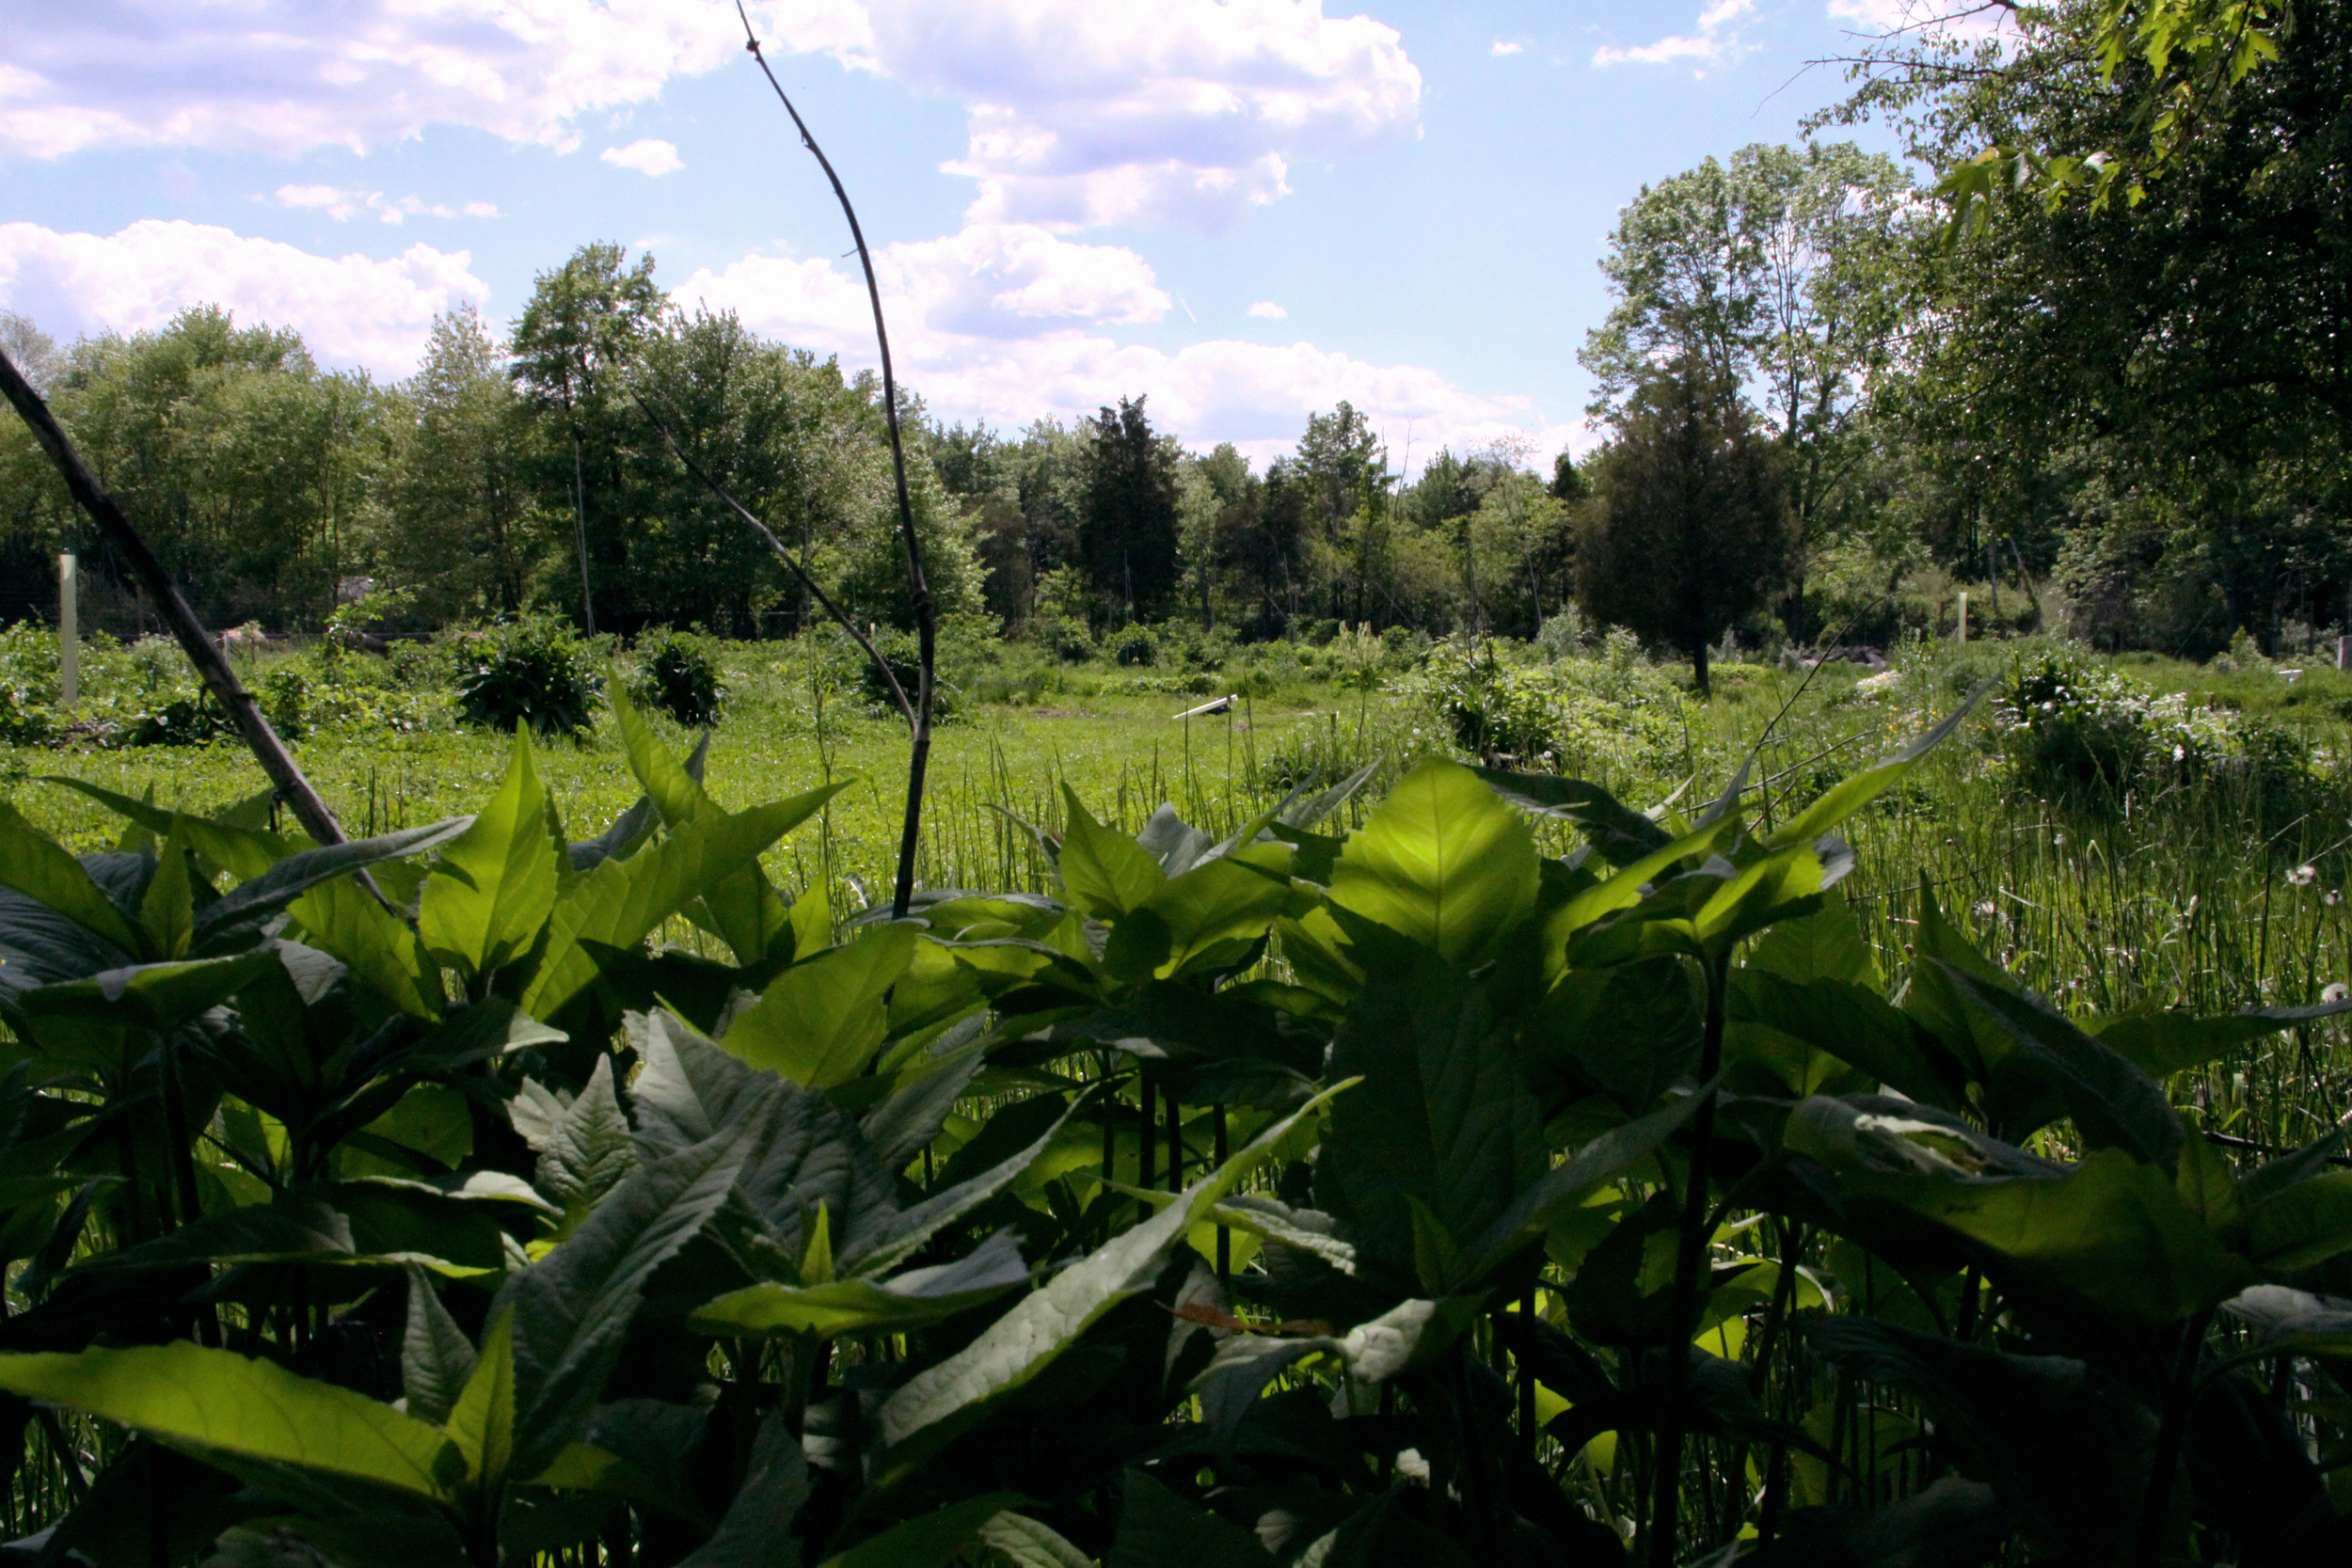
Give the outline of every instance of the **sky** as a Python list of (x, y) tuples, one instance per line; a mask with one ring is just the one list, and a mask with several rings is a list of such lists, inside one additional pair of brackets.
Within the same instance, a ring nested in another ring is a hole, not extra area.
[[(1752, 142), (1796, 140), (1801, 118), (1846, 91), (1832, 58), (1895, 20), (1902, 0), (1646, 0), (1645, 4), (1252, 0), (769, 0), (749, 8), (770, 61), (845, 181), (878, 261), (898, 372), (940, 419), (1017, 428), (1141, 394), (1155, 424), (1197, 449), (1230, 439), (1262, 463), (1295, 444), (1309, 414), (1352, 401), (1409, 471), (1437, 451), (1520, 442), (1532, 465), (1593, 443), (1577, 349), (1611, 305), (1597, 264), (1620, 209), (1642, 186)], [(414, 372), (435, 314), (469, 302), (501, 330), (542, 274), (594, 239), (655, 254), (658, 278), (683, 309), (735, 309), (753, 329), (859, 367), (876, 363), (869, 313), (844, 218), (752, 59), (728, 0), (0, 0), (0, 302), (56, 336), (152, 329), (197, 302), (301, 331), (320, 362), (394, 380)]]

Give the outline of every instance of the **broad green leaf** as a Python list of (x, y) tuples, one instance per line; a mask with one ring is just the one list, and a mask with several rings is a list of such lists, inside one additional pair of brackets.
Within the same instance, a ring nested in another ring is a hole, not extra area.
[(296, 851), (278, 861), (260, 876), (243, 882), (197, 913), (194, 939), (199, 951), (234, 940), (245, 932), (255, 930), (306, 890), (372, 865), (433, 848), (461, 834), (470, 819), (462, 817), (360, 840)]
[[(1429, 955), (1410, 974), (1367, 985), (1350, 1009), (1331, 1045), (1331, 1071), (1363, 1078), (1362, 1087), (1336, 1105), (1315, 1168), (1315, 1202), (1342, 1221), (1365, 1263), (1386, 1271), (1397, 1284), (1417, 1277), (1415, 1203), (1424, 1204), (1438, 1229), (1460, 1243), (1486, 1235), (1522, 1193), (1535, 1184), (1547, 1166), (1540, 1108), (1525, 1086), (1495, 1026), (1483, 991), (1460, 968)], [(1430, 1280), (1424, 1291), (1454, 1289), (1454, 1280)]]
[(893, 924), (872, 927), (854, 941), (792, 965), (771, 981), (758, 1002), (736, 1017), (719, 1043), (746, 1063), (812, 1087), (830, 1088), (859, 1074), (882, 1045), (889, 1022), (883, 999), (914, 960), (918, 932), (913, 926)]
[(1964, 1070), (1931, 1041), (1915, 1037), (1911, 1021), (1869, 988), (1826, 977), (1799, 982), (1752, 965), (1731, 974), (1727, 1003), (1733, 1026), (1756, 1025), (1780, 1032), (1810, 1048), (1832, 1054), (1909, 1098), (1949, 1110), (1958, 1108)]
[(598, 966), (582, 942), (631, 948), (714, 880), (755, 858), (855, 781), (846, 779), (790, 799), (750, 809), (717, 821), (699, 821), (624, 861), (607, 860), (580, 878), (553, 908), (548, 949), (521, 998), (522, 1008), (535, 1017), (548, 1018), (595, 980)]
[(2302, 1007), (2252, 1009), (2236, 1014), (2201, 1018), (2184, 1013), (2128, 1014), (2113, 1017), (2095, 1026), (2095, 1037), (2149, 1075), (2159, 1079), (2206, 1064), (2236, 1047), (2298, 1023), (2313, 1022), (2352, 1011), (2352, 998)]
[(1519, 1190), (1508, 1208), (1470, 1244), (1474, 1260), (1470, 1277), (1482, 1279), (1525, 1244), (1538, 1237), (1601, 1183), (1624, 1173), (1661, 1146), (1692, 1116), (1713, 1086), (1710, 1083), (1696, 1092), (1673, 1098), (1666, 1103), (1586, 1143), (1566, 1160)]
[(1189, 1502), (1139, 1470), (1124, 1473), (1119, 1528), (1104, 1568), (1271, 1568), (1275, 1560), (1253, 1533)]
[(842, 1273), (871, 1276), (900, 1264), (939, 1230), (965, 1217), (1007, 1187), (1043, 1154), (1076, 1111), (1079, 1101), (1074, 1098), (1034, 1140), (988, 1169), (935, 1193), (912, 1207), (882, 1218), (872, 1218), (845, 1234), (838, 1264)]
[(2280, 1273), (2295, 1273), (2352, 1249), (2352, 1170), (2336, 1170), (2302, 1180), (2251, 1206), (2249, 1217), (2251, 1256), (2265, 1269)]
[(516, 725), (507, 772), (498, 791), (464, 832), (446, 845), (425, 883), (417, 926), (426, 949), (471, 975), (487, 974), (532, 947), (558, 897), (558, 853), (546, 827), (547, 795), (534, 771), (527, 726)]
[(1060, 877), (1072, 902), (1096, 920), (1113, 921), (1144, 902), (1167, 879), (1157, 860), (1135, 840), (1095, 822), (1073, 789), (1063, 784), (1068, 821), (1057, 862)]
[(977, 1531), (981, 1543), (1009, 1560), (1016, 1568), (1095, 1568), (1095, 1561), (1049, 1527), (1026, 1516), (1010, 1511), (998, 1513)]
[(747, 1140), (741, 1132), (731, 1128), (649, 1164), (622, 1181), (570, 1237), (538, 1262), (508, 1278), (491, 1311), (511, 1314), (514, 1325), (517, 1416), (516, 1470), (534, 1475), (575, 1435), (620, 1354), (645, 1283), (657, 1268), (695, 1236), (726, 1198), (741, 1167)]
[(918, 1372), (884, 1400), (875, 1418), (886, 1452), (879, 1458), (881, 1470), (898, 1476), (998, 1399), (1031, 1381), (1116, 1305), (1149, 1286), (1172, 1250), (1251, 1167), (1274, 1153), (1290, 1131), (1355, 1083), (1351, 1080), (1335, 1085), (1269, 1129), (1214, 1174), (1196, 1183), (1158, 1213), (1064, 1270), (1015, 1306), (960, 1352)]
[(1610, 913), (1641, 903), (1654, 880), (1684, 860), (1710, 852), (1735, 827), (1728, 815), (1704, 823), (1687, 834), (1633, 861), (1601, 882), (1573, 894), (1560, 910), (1546, 918), (1546, 933), (1565, 938)]
[(1670, 844), (1673, 837), (1652, 817), (1626, 807), (1601, 787), (1589, 782), (1552, 775), (1526, 774), (1479, 767), (1471, 770), (1503, 799), (1525, 810), (1575, 822), (1600, 859), (1611, 865), (1628, 865)]
[(2249, 1266), (2227, 1250), (2179, 1196), (2165, 1172), (2111, 1148), (2095, 1152), (2071, 1174), (2057, 1180), (2020, 1179), (1973, 1183), (1923, 1178), (1905, 1180), (1896, 1191), (1903, 1203), (1999, 1254), (2112, 1311), (2149, 1323), (2167, 1323), (2217, 1305), (2252, 1282)]
[(0, 885), (11, 888), (59, 912), (131, 956), (143, 952), (143, 944), (129, 920), (99, 888), (86, 868), (60, 846), (28, 823), (13, 805), (0, 800)]
[(1025, 1500), (1015, 1493), (997, 1492), (964, 1499), (908, 1520), (827, 1559), (821, 1568), (941, 1568), (958, 1560), (988, 1522), (1009, 1507)]
[(154, 874), (140, 903), (140, 924), (148, 942), (148, 953), (165, 961), (186, 958), (193, 940), (195, 917), (187, 848), (175, 822), (175, 829), (161, 847)]
[(1523, 819), (1465, 768), (1434, 757), (1422, 763), (1397, 784), (1361, 829), (1349, 837), (1333, 872), (1330, 901), (1464, 963), (1475, 962), (1534, 901), (1539, 871), (1533, 837)]
[(474, 1490), (494, 1494), (502, 1483), (514, 1454), (516, 1406), (515, 1363), (512, 1313), (496, 1314), (484, 1339), (477, 1361), (444, 1425), (466, 1460), (468, 1481)]
[(2265, 1356), (2282, 1354), (2320, 1356), (2338, 1361), (2352, 1360), (2352, 1302), (2274, 1284), (2254, 1285), (2223, 1305), (2226, 1311), (2253, 1327), (2258, 1339), (2251, 1355)]
[(57, 1022), (164, 1033), (220, 1004), (263, 970), (279, 963), (276, 953), (264, 950), (230, 958), (150, 964), (109, 971), (88, 979), (43, 987), (22, 993), (17, 1002), (47, 1038), (47, 1026)]
[(1814, 913), (1775, 923), (1749, 950), (1744, 965), (1798, 983), (1826, 980), (1853, 986), (1877, 993), (1884, 982), (1875, 955), (1864, 938), (1849, 903), (1841, 897), (1829, 899)]
[(178, 831), (194, 851), (242, 881), (262, 876), (276, 862), (309, 843), (264, 832), (261, 828), (191, 816), (179, 820), (182, 815), (71, 776), (46, 775), (40, 781), (70, 788), (97, 801), (159, 838)]
[(748, 1470), (712, 1537), (680, 1561), (677, 1568), (766, 1568), (803, 1561), (800, 1546), (790, 1531), (811, 1490), (802, 1438), (793, 1432), (781, 1406), (763, 1418), (752, 1449)]
[(1001, 1232), (956, 1262), (911, 1271), (887, 1280), (846, 1279), (797, 1287), (765, 1283), (728, 1293), (695, 1310), (689, 1326), (712, 1335), (812, 1333), (822, 1338), (876, 1331), (897, 1333), (931, 1324), (978, 1306), (1028, 1280), (1029, 1275), (1009, 1232)]
[(408, 1415), (437, 1426), (444, 1422), (472, 1375), (478, 1357), (474, 1347), (438, 1298), (428, 1275), (420, 1266), (410, 1265), (407, 1271), (409, 1295), (402, 1354), (403, 1391)]
[(1770, 836), (1769, 843), (1775, 849), (1808, 844), (1834, 830), (1915, 768), (1919, 760), (1963, 723), (1989, 686), (1989, 682), (1979, 686), (1951, 715), (1880, 762), (1837, 783)]
[(60, 1404), (156, 1435), (215, 1450), (368, 1481), (417, 1496), (446, 1499), (463, 1465), (441, 1431), (348, 1389), (298, 1376), (274, 1364), (180, 1340), (169, 1344), (58, 1354), (0, 1354), (0, 1387), (24, 1398)]
[(2172, 1169), (2185, 1134), (2162, 1087), (2118, 1053), (2055, 1013), (2000, 984), (1989, 982), (1957, 966), (1931, 959), (1924, 967), (1939, 968), (1951, 990), (1981, 1017), (1989, 1019), (2053, 1085), (2080, 1132), (2092, 1147), (2120, 1147), (2137, 1160)]
[(440, 974), (408, 924), (385, 909), (351, 879), (342, 879), (315, 885), (292, 903), (290, 912), (300, 927), (308, 944), (332, 955), (349, 967), (355, 978), (406, 1016), (436, 1022), (445, 1003)]
[[(608, 694), (633, 772), (667, 828), (673, 832), (694, 821), (727, 816), (703, 790), (699, 759), (681, 767), (616, 682), (608, 684)], [(699, 892), (708, 923), (728, 945), (739, 964), (752, 966), (768, 959), (789, 926), (786, 904), (755, 863), (720, 877)]]
[(1197, 865), (1153, 891), (1141, 905), (1116, 924), (1104, 954), (1105, 963), (1123, 978), (1169, 977), (1182, 974), (1195, 958), (1247, 950), (1269, 932), (1292, 897), (1288, 870), (1292, 853), (1286, 845), (1255, 846)]

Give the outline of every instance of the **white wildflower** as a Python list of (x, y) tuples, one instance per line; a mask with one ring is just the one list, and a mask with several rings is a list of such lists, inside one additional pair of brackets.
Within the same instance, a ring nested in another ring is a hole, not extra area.
[(2309, 863), (2296, 867), (2286, 874), (2286, 881), (2293, 886), (2307, 886), (2314, 881), (2316, 875), (2316, 867)]
[(2335, 982), (2329, 984), (2323, 990), (2321, 999), (2324, 1004), (2332, 1004), (2344, 1001), (2348, 997), (2352, 997), (2352, 987), (2343, 982)]

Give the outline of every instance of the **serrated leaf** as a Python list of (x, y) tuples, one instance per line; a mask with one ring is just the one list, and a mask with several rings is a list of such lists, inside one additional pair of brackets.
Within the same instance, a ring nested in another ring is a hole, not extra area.
[(1073, 789), (1063, 784), (1068, 821), (1057, 862), (1060, 879), (1072, 903), (1096, 920), (1113, 921), (1143, 903), (1167, 879), (1158, 861), (1137, 842), (1095, 821)]
[(771, 1283), (756, 1285), (717, 1298), (690, 1315), (690, 1327), (715, 1335), (810, 1333), (823, 1339), (876, 1331), (897, 1333), (932, 1324), (979, 1306), (1029, 1280), (1029, 1272), (1009, 1231), (1001, 1231), (956, 1262), (911, 1271), (883, 1281), (857, 1278), (795, 1287)]
[(444, 1425), (467, 1463), (469, 1484), (477, 1490), (494, 1494), (502, 1482), (515, 1454), (516, 1385), (512, 1315), (496, 1314), (484, 1338), (479, 1356)]
[(846, 779), (803, 794), (712, 821), (698, 821), (625, 861), (607, 860), (579, 879), (551, 911), (549, 945), (521, 999), (523, 1008), (536, 1017), (549, 1017), (596, 978), (597, 963), (583, 942), (632, 948), (709, 884), (758, 855), (855, 781)]
[(559, 895), (559, 859), (547, 829), (548, 796), (533, 768), (528, 725), (516, 726), (507, 771), (497, 792), (463, 833), (445, 845), (424, 885), (418, 919), (419, 933), (427, 949), (469, 975), (488, 974), (532, 946)]
[(437, 1426), (445, 1420), (473, 1372), (478, 1353), (439, 1299), (427, 1275), (420, 1266), (410, 1265), (407, 1270), (409, 1292), (402, 1354), (403, 1389), (408, 1415)]

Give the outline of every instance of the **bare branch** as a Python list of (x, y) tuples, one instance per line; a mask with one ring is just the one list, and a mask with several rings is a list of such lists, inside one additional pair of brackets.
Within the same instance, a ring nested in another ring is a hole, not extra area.
[(6, 356), (0, 352), (0, 388), (31, 430), (64, 480), (72, 498), (130, 566), (163, 615), (206, 689), (229, 714), (262, 768), (305, 830), (322, 846), (346, 842), (336, 818), (280, 740), (185, 601), (158, 558), (83, 461), (46, 404)]
[(631, 395), (688, 472), (755, 531), (826, 611), (862, 648), (882, 677), (912, 734), (917, 729), (917, 716), (894, 671), (850, 617), (830, 597), (799, 560), (793, 556), (766, 523), (739, 502), (685, 451), (669, 428), (641, 392), (631, 389)]

